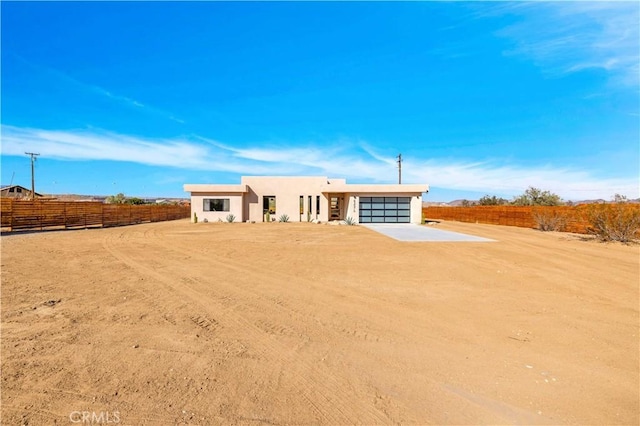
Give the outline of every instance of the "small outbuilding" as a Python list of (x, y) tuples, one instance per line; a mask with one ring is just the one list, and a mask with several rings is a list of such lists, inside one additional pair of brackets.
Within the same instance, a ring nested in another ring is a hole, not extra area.
[(428, 184), (348, 184), (345, 179), (332, 179), (316, 176), (283, 177), (263, 176), (242, 176), (240, 185), (198, 184), (184, 184), (184, 190), (191, 193), (191, 217), (195, 213), (199, 220), (224, 221), (233, 216), (235, 221), (251, 221), (256, 222), (277, 221), (284, 215), (292, 222), (352, 220), (356, 223), (411, 223), (420, 224), (422, 219), (422, 196), (430, 190)]
[[(6, 198), (23, 199), (32, 199), (32, 191), (29, 189), (19, 185), (8, 185), (0, 187), (0, 197)], [(41, 197), (43, 196), (35, 191), (35, 197)]]

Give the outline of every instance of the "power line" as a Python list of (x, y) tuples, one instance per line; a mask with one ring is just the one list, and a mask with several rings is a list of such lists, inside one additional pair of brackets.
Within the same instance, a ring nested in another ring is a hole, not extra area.
[(30, 155), (31, 159), (31, 173), (32, 181), (31, 190), (32, 188), (31, 199), (35, 201), (35, 183), (34, 164), (37, 156), (41, 155), (38, 153), (25, 152), (26, 155)]

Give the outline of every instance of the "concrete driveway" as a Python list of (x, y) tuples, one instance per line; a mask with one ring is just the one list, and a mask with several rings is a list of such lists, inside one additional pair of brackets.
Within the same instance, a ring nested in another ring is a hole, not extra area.
[(399, 241), (426, 242), (487, 242), (496, 241), (489, 239), (455, 232), (436, 229), (430, 226), (410, 224), (361, 224), (365, 227)]

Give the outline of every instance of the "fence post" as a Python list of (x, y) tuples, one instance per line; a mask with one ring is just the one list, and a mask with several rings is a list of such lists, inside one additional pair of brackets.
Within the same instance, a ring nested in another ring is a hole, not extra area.
[(38, 202), (35, 201), (35, 194), (33, 203), (37, 203), (35, 205), (37, 206), (38, 218), (40, 225), (40, 229), (42, 232), (43, 228), (43, 222), (42, 207), (42, 203)]

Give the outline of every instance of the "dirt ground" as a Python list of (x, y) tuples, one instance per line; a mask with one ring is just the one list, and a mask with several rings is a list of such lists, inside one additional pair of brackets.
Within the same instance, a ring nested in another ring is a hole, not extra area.
[(50, 232), (2, 236), (1, 352), (2, 382), (2, 424), (76, 424), (84, 421), (137, 425), (208, 424), (635, 424), (639, 424), (639, 315), (640, 247), (598, 243), (573, 235), (499, 226), (442, 222), (437, 227), (498, 240), (484, 243), (401, 243), (362, 227), (283, 223), (265, 224), (190, 223), (183, 220), (106, 229)]

